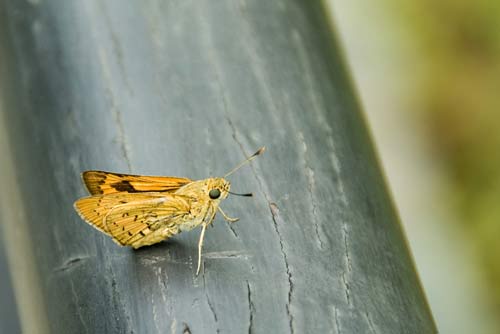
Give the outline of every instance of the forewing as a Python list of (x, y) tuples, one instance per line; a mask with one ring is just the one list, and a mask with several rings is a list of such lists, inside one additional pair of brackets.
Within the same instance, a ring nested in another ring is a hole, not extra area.
[(148, 176), (124, 174), (114, 173), (102, 171), (86, 171), (82, 173), (82, 178), (88, 190), (91, 195), (105, 195), (122, 192), (129, 193), (154, 192), (173, 192), (192, 181), (191, 179), (185, 178), (158, 176)]

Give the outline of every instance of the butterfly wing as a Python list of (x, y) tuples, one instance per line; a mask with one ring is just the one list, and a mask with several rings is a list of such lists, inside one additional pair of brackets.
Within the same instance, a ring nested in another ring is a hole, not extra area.
[(157, 176), (148, 176), (125, 174), (114, 173), (102, 171), (86, 171), (82, 173), (82, 177), (87, 189), (91, 195), (105, 195), (123, 192), (128, 193), (157, 192), (173, 192), (192, 181), (191, 179), (185, 178)]
[(183, 221), (183, 217), (188, 216), (190, 209), (189, 202), (185, 197), (176, 195), (169, 194), (168, 196), (139, 203), (133, 203), (121, 205), (112, 209), (107, 215), (105, 224), (108, 232), (116, 241), (122, 245), (129, 245), (135, 248), (155, 243), (165, 239), (179, 232), (179, 227)]
[(108, 195), (102, 195), (83, 198), (75, 202), (75, 208), (82, 218), (99, 230), (109, 235), (120, 245), (138, 247), (155, 243), (165, 239), (179, 232), (179, 225), (183, 217), (190, 213), (190, 199), (185, 196), (166, 193), (139, 193), (133, 194), (119, 193)]

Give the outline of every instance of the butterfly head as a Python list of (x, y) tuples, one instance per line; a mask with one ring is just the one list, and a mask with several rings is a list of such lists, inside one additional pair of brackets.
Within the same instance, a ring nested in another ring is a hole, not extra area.
[(207, 194), (210, 200), (215, 201), (219, 201), (226, 198), (228, 195), (230, 191), (230, 182), (226, 180), (223, 178), (209, 178), (211, 179), (207, 179), (207, 186), (206, 188)]
[(209, 198), (212, 200), (216, 200), (225, 199), (229, 194), (249, 197), (254, 196), (250, 193), (241, 194), (237, 193), (230, 192), (230, 182), (225, 179), (226, 177), (230, 175), (249, 162), (261, 154), (265, 151), (265, 147), (261, 147), (260, 149), (251, 156), (247, 158), (234, 168), (223, 176), (223, 177), (207, 179), (208, 191)]
[(210, 200), (215, 201), (219, 201), (226, 198), (229, 194), (233, 195), (250, 197), (253, 195), (250, 193), (243, 193), (245, 194), (235, 193), (230, 191), (230, 182), (223, 178), (211, 178), (207, 179), (207, 183), (206, 191)]

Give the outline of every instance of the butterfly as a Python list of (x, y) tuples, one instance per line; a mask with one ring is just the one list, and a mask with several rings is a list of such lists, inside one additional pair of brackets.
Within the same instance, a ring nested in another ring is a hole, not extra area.
[(157, 243), (167, 239), (181, 232), (191, 230), (198, 226), (202, 227), (198, 245), (198, 262), (196, 274), (198, 275), (201, 266), (202, 248), (206, 229), (213, 221), (218, 211), (225, 220), (231, 223), (237, 222), (238, 218), (232, 218), (226, 215), (219, 205), (230, 194), (242, 196), (252, 196), (252, 194), (238, 194), (230, 191), (230, 182), (225, 178), (264, 152), (266, 148), (262, 147), (222, 177), (215, 177), (194, 181), (188, 178), (176, 177), (135, 175), (91, 170), (82, 173), (82, 180), (91, 196), (78, 199), (74, 204), (75, 209), (82, 219), (98, 230), (111, 237), (113, 241), (122, 246), (130, 246), (135, 249)]

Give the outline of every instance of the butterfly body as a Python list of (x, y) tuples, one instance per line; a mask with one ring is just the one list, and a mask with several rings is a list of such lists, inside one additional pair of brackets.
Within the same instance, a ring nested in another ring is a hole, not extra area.
[[(85, 221), (95, 228), (111, 237), (113, 241), (122, 246), (130, 246), (136, 249), (163, 241), (183, 231), (189, 231), (201, 225), (202, 229), (198, 245), (198, 274), (201, 263), (201, 251), (205, 232), (208, 225), (212, 223), (217, 212), (221, 213), (225, 220), (232, 223), (239, 219), (228, 217), (220, 207), (220, 202), (226, 198), (230, 192), (230, 182), (223, 177), (217, 177), (194, 181), (188, 178), (176, 177), (134, 175), (99, 171), (87, 171), (82, 174), (82, 179), (91, 196), (79, 199), (74, 204), (74, 208)], [(225, 175), (228, 176), (263, 152), (265, 148), (261, 148), (253, 155)], [(252, 194), (238, 194), (230, 193), (235, 195), (250, 196)]]
[[(144, 176), (114, 173), (99, 171), (88, 171), (83, 173), (82, 177), (87, 188), (92, 196), (80, 199), (75, 202), (75, 209), (86, 222), (108, 235), (119, 245), (137, 248), (157, 243), (183, 231), (187, 231), (203, 224), (210, 224), (215, 217), (220, 202), (227, 197), (231, 184), (223, 178), (210, 178), (202, 180), (188, 182), (189, 179), (152, 176)], [(217, 190), (219, 194), (216, 199), (210, 197), (210, 190)], [(146, 186), (161, 191), (146, 191)]]

